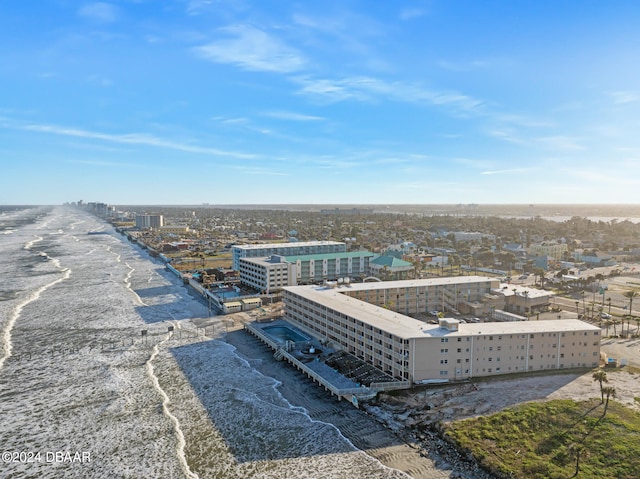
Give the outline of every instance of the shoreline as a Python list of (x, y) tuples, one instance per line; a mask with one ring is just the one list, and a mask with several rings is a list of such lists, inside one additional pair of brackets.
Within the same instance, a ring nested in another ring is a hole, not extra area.
[[(291, 405), (304, 408), (312, 419), (331, 424), (359, 450), (379, 461), (382, 465), (402, 472), (415, 479), (424, 479), (458, 477), (473, 478), (485, 478), (490, 476), (477, 474), (467, 470), (461, 471), (434, 452), (444, 447), (437, 439), (428, 451), (414, 438), (391, 430), (382, 420), (364, 409), (357, 409), (347, 401), (339, 401), (327, 391), (287, 363), (278, 361), (273, 358), (273, 352), (259, 340), (241, 328), (235, 328), (220, 339), (235, 347), (238, 354), (251, 363), (252, 366), (262, 374), (273, 378), (279, 382), (278, 391)], [(424, 441), (423, 432), (420, 439)]]

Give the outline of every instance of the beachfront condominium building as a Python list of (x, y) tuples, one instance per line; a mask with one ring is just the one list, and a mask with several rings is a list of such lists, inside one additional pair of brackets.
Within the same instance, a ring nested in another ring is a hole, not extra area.
[(471, 303), (484, 301), (486, 295), (490, 295), (500, 287), (500, 281), (495, 278), (479, 276), (462, 276), (460, 277), (449, 277), (414, 280), (406, 280), (363, 283), (352, 283), (348, 288), (340, 288), (341, 294), (376, 306), (386, 308), (407, 315), (412, 315), (434, 311), (458, 311), (460, 305), (465, 302)]
[[(444, 290), (450, 291), (455, 288), (471, 298), (481, 295), (493, 286), (492, 278), (463, 277), (424, 280), (353, 284), (342, 286), (297, 286), (284, 288), (285, 319), (328, 344), (360, 358), (393, 377), (417, 383), (439, 380), (460, 380), (483, 376), (582, 367), (596, 367), (599, 363), (600, 341), (600, 328), (578, 320), (530, 321), (467, 324), (455, 319), (442, 318), (437, 325), (428, 324), (401, 313), (401, 311), (420, 311), (433, 305)], [(443, 279), (451, 280), (450, 284), (442, 283)]]
[(285, 256), (273, 255), (267, 258), (240, 258), (239, 263), (239, 273), (241, 283), (265, 294), (269, 294), (280, 289), (285, 286), (296, 285), (296, 265), (286, 261)]
[(153, 214), (144, 214), (140, 215), (135, 215), (135, 224), (136, 228), (141, 229), (157, 229), (163, 226), (163, 215)]
[(269, 293), (286, 286), (322, 282), (326, 280), (337, 280), (341, 278), (349, 282), (351, 278), (357, 277), (364, 278), (370, 273), (369, 261), (375, 254), (367, 251), (328, 253), (311, 255), (287, 256), (273, 255), (267, 258), (240, 258), (239, 265), (240, 278), (241, 282), (262, 292)]
[(370, 261), (376, 255), (368, 251), (354, 251), (352, 252), (340, 252), (292, 256), (287, 256), (285, 260), (296, 265), (296, 276), (298, 284), (303, 284), (315, 282), (321, 282), (325, 280), (337, 280), (341, 278), (364, 278), (370, 274)]
[(232, 268), (236, 270), (240, 269), (240, 258), (251, 258), (268, 257), (272, 255), (288, 256), (318, 254), (340, 252), (346, 252), (346, 243), (342, 242), (326, 241), (311, 241), (307, 242), (299, 242), (260, 244), (235, 245), (231, 247), (232, 256)]

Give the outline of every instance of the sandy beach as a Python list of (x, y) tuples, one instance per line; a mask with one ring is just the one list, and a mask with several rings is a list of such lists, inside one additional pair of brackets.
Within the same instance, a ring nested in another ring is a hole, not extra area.
[(259, 371), (266, 376), (272, 377), (280, 382), (279, 392), (293, 405), (305, 408), (312, 419), (332, 424), (359, 449), (376, 459), (386, 466), (399, 470), (416, 479), (460, 477), (473, 478), (486, 478), (490, 477), (470, 464), (464, 464), (464, 472), (457, 469), (446, 459), (435, 452), (445, 445), (433, 443), (431, 451), (420, 445), (402, 430), (394, 431), (383, 423), (378, 415), (370, 414), (364, 409), (359, 410), (346, 401), (339, 401), (333, 396), (286, 362), (278, 362), (273, 357), (273, 351), (253, 336), (241, 329), (241, 323), (236, 323), (233, 329), (225, 336), (225, 341), (232, 345)]

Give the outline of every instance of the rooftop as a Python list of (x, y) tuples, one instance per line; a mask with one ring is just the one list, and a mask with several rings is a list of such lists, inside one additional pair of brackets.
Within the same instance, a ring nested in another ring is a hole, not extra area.
[(367, 251), (361, 251), (342, 252), (328, 253), (324, 253), (304, 255), (290, 256), (286, 256), (286, 262), (295, 262), (299, 260), (304, 261), (311, 259), (316, 261), (320, 261), (324, 259), (334, 259), (355, 258), (359, 258), (363, 256), (374, 256), (374, 253)]
[(482, 282), (491, 282), (495, 283), (495, 288), (499, 284), (499, 280), (495, 278), (482, 276), (458, 276), (456, 277), (444, 277), (438, 278), (416, 279), (377, 282), (355, 283), (351, 283), (349, 289), (358, 291), (363, 290), (378, 290), (402, 288), (414, 288), (431, 286), (448, 285), (454, 284), (462, 286)]
[[(539, 332), (585, 330), (599, 330), (599, 328), (578, 320), (565, 320), (508, 322), (473, 324), (460, 323), (458, 331), (453, 331), (423, 322), (400, 313), (347, 296), (341, 293), (352, 290), (385, 289), (412, 286), (424, 286), (437, 284), (468, 283), (483, 281), (495, 281), (491, 278), (470, 276), (464, 277), (367, 283), (354, 283), (343, 288), (333, 288), (321, 286), (299, 286), (285, 287), (284, 289), (323, 306), (340, 312), (378, 329), (383, 330), (403, 339), (431, 337), (505, 334), (531, 334)], [(448, 321), (456, 322), (455, 318)]]
[(332, 245), (346, 245), (342, 242), (328, 241), (309, 241), (307, 242), (271, 243), (259, 244), (234, 245), (233, 248), (238, 249), (250, 250), (254, 249), (275, 248), (281, 248), (302, 247), (309, 246)]
[(541, 298), (551, 296), (556, 296), (553, 292), (525, 286), (511, 284), (501, 283), (498, 289), (494, 289), (494, 291), (505, 296), (525, 296), (525, 292), (527, 297), (532, 299), (537, 298)]

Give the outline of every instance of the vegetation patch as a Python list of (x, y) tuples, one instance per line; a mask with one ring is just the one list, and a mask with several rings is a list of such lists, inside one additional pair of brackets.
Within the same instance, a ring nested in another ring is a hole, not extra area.
[(457, 421), (446, 426), (444, 433), (459, 449), (469, 453), (486, 469), (501, 477), (536, 478), (547, 479), (576, 477), (624, 478), (628, 479), (640, 477), (640, 414), (614, 401), (610, 401), (607, 408), (597, 399), (589, 401), (556, 400), (540, 403), (527, 403), (490, 416)]

